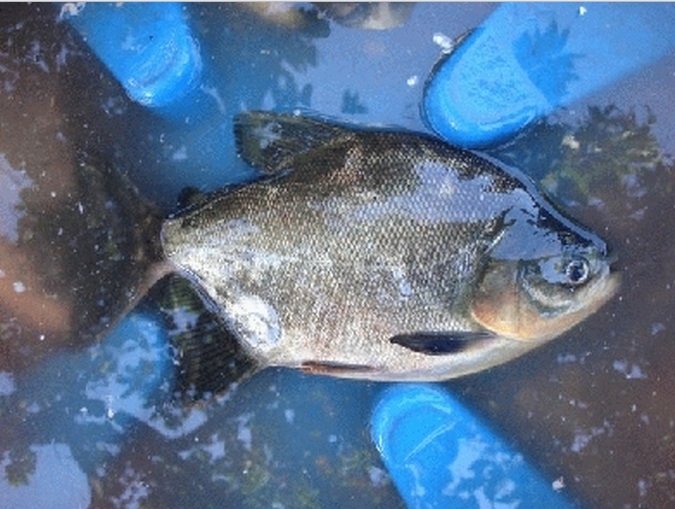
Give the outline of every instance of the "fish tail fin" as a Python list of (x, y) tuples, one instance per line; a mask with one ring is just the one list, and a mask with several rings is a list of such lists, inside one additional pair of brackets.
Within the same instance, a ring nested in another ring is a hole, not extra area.
[(291, 160), (300, 154), (335, 141), (350, 133), (348, 129), (337, 125), (302, 116), (260, 111), (252, 111), (239, 114), (235, 117), (234, 128), (237, 150), (240, 156), (251, 166), (269, 175), (274, 175), (287, 169)]
[(175, 398), (180, 400), (199, 401), (226, 392), (257, 371), (260, 367), (253, 357), (247, 353), (237, 340), (205, 302), (196, 288), (185, 278), (177, 274), (169, 274), (158, 282), (151, 290), (148, 296), (159, 306), (167, 332), (174, 365), (176, 369), (174, 373), (172, 392)]

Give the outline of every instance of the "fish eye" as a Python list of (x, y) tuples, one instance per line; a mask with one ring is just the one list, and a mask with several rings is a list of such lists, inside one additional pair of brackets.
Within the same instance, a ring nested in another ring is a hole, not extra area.
[(565, 277), (569, 285), (574, 286), (578, 286), (583, 284), (588, 280), (590, 273), (590, 269), (588, 261), (584, 258), (580, 257), (575, 257), (567, 262), (564, 268)]

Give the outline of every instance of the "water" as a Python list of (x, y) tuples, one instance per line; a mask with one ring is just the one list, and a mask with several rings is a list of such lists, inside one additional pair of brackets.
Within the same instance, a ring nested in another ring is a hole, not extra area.
[[(83, 164), (123, 171), (150, 198), (171, 211), (186, 184), (205, 191), (255, 176), (235, 157), (231, 131), (232, 114), (245, 109), (307, 109), (354, 122), (375, 122), (425, 130), (418, 111), (424, 82), (439, 54), (438, 33), (454, 38), (479, 24), (495, 7), (487, 4), (418, 4), (403, 27), (378, 32), (348, 27), (318, 16), (310, 5), (286, 27), (242, 5), (187, 6), (187, 13), (209, 72), (210, 122), (178, 124), (134, 104), (67, 24), (58, 21), (58, 7), (43, 5), (5, 7), (0, 25), (0, 270), (0, 422), (0, 500), (3, 507), (36, 506), (49, 499), (52, 507), (403, 507), (371, 441), (367, 427), (375, 398), (387, 386), (309, 376), (286, 370), (268, 369), (219, 399), (199, 406), (158, 408), (115, 389), (124, 367), (144, 360), (153, 342), (136, 351), (128, 344), (101, 344), (94, 337), (68, 334), (86, 309), (102, 327), (114, 316), (104, 304), (127, 290), (98, 291), (123, 278), (113, 265), (103, 267), (85, 257), (84, 244), (113, 261), (126, 246), (82, 240), (81, 232), (96, 230), (109, 216), (86, 200), (97, 181), (78, 182), (71, 168)], [(552, 481), (562, 480), (566, 492), (582, 506), (605, 508), (666, 507), (675, 502), (675, 409), (673, 402), (675, 343), (672, 313), (675, 278), (675, 168), (669, 155), (675, 152), (675, 55), (670, 55), (558, 112), (492, 154), (534, 176), (571, 214), (606, 238), (616, 249), (624, 279), (620, 294), (597, 314), (562, 337), (523, 358), (486, 372), (441, 384), (486, 419)], [(141, 391), (154, 390), (173, 375), (166, 363), (155, 366), (163, 375), (135, 380)], [(56, 273), (58, 285), (39, 291), (41, 270)]]

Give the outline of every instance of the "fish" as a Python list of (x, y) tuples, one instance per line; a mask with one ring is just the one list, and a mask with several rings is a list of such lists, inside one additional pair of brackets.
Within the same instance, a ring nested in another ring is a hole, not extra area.
[(217, 352), (211, 340), (205, 349), (189, 344), (199, 338), (187, 339), (183, 368), (193, 382), (201, 378), (198, 371), (216, 361), (227, 367), (222, 356), (237, 353), (251, 361), (252, 373), (270, 366), (293, 368), (308, 373), (374, 381), (441, 381), (478, 372), (512, 360), (558, 337), (597, 311), (616, 293), (621, 279), (613, 264), (616, 258), (603, 239), (560, 211), (524, 174), (484, 155), (456, 148), (431, 135), (392, 128), (355, 126), (304, 115), (251, 111), (236, 115), (234, 132), (239, 157), (264, 175), (260, 180), (218, 193), (201, 204), (164, 220), (159, 237), (164, 258), (197, 292), (212, 315), (223, 324), (228, 336)]

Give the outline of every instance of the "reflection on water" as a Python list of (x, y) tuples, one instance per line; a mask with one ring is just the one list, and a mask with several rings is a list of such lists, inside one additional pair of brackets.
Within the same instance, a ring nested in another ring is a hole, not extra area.
[[(240, 5), (189, 6), (190, 24), (200, 37), (202, 54), (212, 57), (205, 94), (212, 105), (202, 124), (177, 125), (133, 104), (51, 6), (4, 7), (0, 30), (0, 459), (0, 497), (3, 507), (281, 507), (403, 507), (366, 430), (374, 398), (385, 385), (336, 380), (271, 369), (247, 380), (235, 390), (201, 403), (179, 404), (165, 394), (174, 378), (173, 360), (155, 333), (157, 309), (144, 308), (102, 339), (68, 335), (74, 308), (78, 319), (117, 324), (114, 308), (96, 316), (102, 298), (125, 302), (127, 277), (106, 259), (129, 265), (131, 247), (145, 246), (143, 237), (128, 244), (101, 241), (115, 238), (110, 221), (133, 225), (141, 213), (133, 209), (116, 176), (127, 172), (144, 193), (171, 209), (185, 184), (204, 191), (253, 176), (235, 156), (231, 132), (233, 115), (240, 110), (306, 108), (353, 120), (394, 123), (422, 130), (417, 112), (423, 80), (438, 55), (433, 34), (458, 35), (479, 22), (492, 7), (419, 4), (403, 26), (387, 31), (360, 30), (335, 24), (310, 4), (294, 10), (287, 24)], [(654, 137), (675, 127), (674, 100), (642, 95), (640, 87), (626, 88), (628, 81), (606, 90), (601, 98), (534, 126), (492, 154), (525, 170), (576, 217), (613, 243), (625, 279), (619, 297), (594, 317), (539, 351), (491, 371), (442, 384), (500, 429), (551, 481), (562, 478), (569, 495), (591, 507), (665, 507), (675, 502), (675, 433), (671, 387), (675, 387), (672, 304), (675, 281), (675, 167), (667, 154), (674, 141)], [(674, 98), (672, 75), (663, 72), (660, 92)], [(674, 65), (672, 54), (647, 72)], [(185, 313), (175, 320), (193, 323)]]
[(568, 85), (570, 81), (579, 79), (574, 70), (574, 60), (582, 56), (570, 53), (565, 48), (569, 34), (569, 30), (560, 31), (554, 19), (543, 33), (537, 28), (534, 34), (527, 32), (523, 33), (514, 43), (514, 54), (523, 68), (527, 69), (530, 80), (546, 95), (548, 100), (553, 104), (566, 96)]

